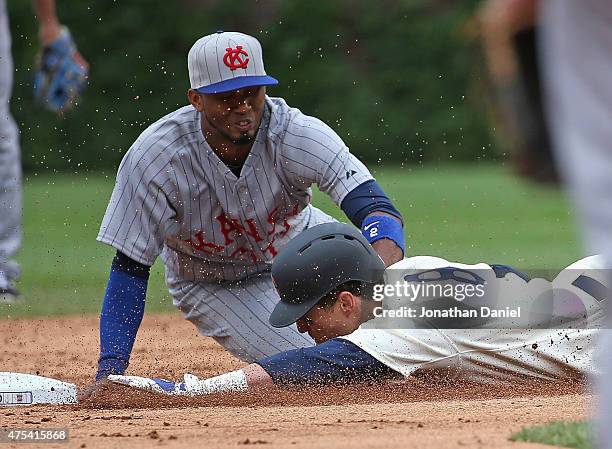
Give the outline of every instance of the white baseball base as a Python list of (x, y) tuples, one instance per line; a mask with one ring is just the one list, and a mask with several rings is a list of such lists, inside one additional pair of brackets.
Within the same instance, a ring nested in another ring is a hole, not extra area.
[(77, 392), (76, 385), (55, 379), (39, 376), (27, 374), (10, 372), (0, 372), (0, 406), (11, 406), (41, 404), (77, 404)]

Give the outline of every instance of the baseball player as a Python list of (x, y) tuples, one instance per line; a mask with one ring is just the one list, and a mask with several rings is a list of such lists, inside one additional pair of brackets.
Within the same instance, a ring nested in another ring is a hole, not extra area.
[(404, 244), (402, 217), (363, 164), (353, 156), (338, 135), (324, 123), (287, 105), (283, 99), (266, 96), (266, 87), (278, 81), (265, 73), (261, 44), (253, 37), (241, 33), (220, 31), (197, 40), (188, 53), (189, 105), (178, 109), (149, 126), (132, 145), (120, 164), (116, 184), (97, 239), (116, 248), (100, 318), (100, 355), (96, 380), (125, 372), (143, 313), (150, 265), (160, 256), (165, 266), (167, 284), (174, 303), (201, 334), (212, 337), (235, 356), (249, 362), (284, 351), (313, 345), (312, 340), (292, 326), (274, 330), (266, 320), (278, 300), (270, 274), (272, 260), (289, 241), (307, 228), (333, 219), (311, 205), (311, 185), (328, 194), (362, 232), (388, 265), (403, 258)]
[[(343, 383), (409, 376), (440, 371), (453, 378), (484, 382), (509, 381), (520, 378), (556, 379), (579, 378), (593, 370), (594, 338), (603, 319), (602, 305), (605, 275), (596, 270), (603, 261), (596, 255), (571, 265), (559, 274), (548, 288), (558, 296), (574, 296), (588, 313), (589, 326), (557, 328), (547, 326), (528, 328), (501, 328), (499, 322), (476, 328), (443, 329), (427, 326), (389, 329), (375, 317), (380, 301), (371, 300), (384, 273), (387, 288), (392, 278), (416, 279), (425, 283), (452, 273), (446, 280), (461, 279), (468, 284), (477, 279), (489, 279), (497, 285), (497, 293), (525, 297), (524, 306), (530, 300), (540, 300), (544, 290), (523, 274), (507, 266), (482, 264), (470, 265), (449, 262), (441, 258), (420, 256), (405, 259), (384, 270), (384, 265), (365, 239), (349, 225), (329, 222), (307, 230), (290, 242), (274, 262), (272, 274), (281, 299), (269, 317), (273, 326), (287, 326), (297, 321), (299, 331), (309, 333), (318, 344), (313, 347), (291, 350), (261, 359), (245, 368), (208, 379), (200, 379), (188, 373), (179, 383), (134, 376), (110, 376), (111, 381), (170, 395), (197, 395), (215, 392), (252, 391), (273, 385), (295, 385)], [(574, 324), (584, 319), (580, 311)]]
[[(6, 0), (0, 0), (0, 208), (2, 212), (0, 216), (0, 304), (9, 304), (18, 301), (20, 296), (15, 286), (20, 271), (19, 266), (12, 258), (21, 245), (21, 168), (18, 129), (10, 113), (9, 101), (12, 88), (13, 67)], [(85, 86), (88, 68), (88, 64), (78, 52), (67, 29), (61, 26), (56, 15), (54, 0), (34, 0), (34, 5), (39, 23), (39, 38), (42, 48), (35, 76), (35, 98), (46, 107), (56, 112), (63, 112), (74, 105), (77, 97)]]
[[(539, 7), (542, 29), (540, 40), (540, 57), (542, 61), (548, 118), (560, 170), (566, 183), (584, 229), (587, 250), (605, 254), (608, 264), (612, 269), (612, 130), (609, 125), (612, 118), (612, 78), (608, 75), (612, 69), (612, 9), (609, 2), (604, 0), (587, 0), (577, 3), (570, 0), (542, 0)], [(583, 52), (584, 46), (588, 46), (588, 51)]]
[[(586, 245), (589, 251), (595, 251), (606, 256), (607, 268), (612, 269), (612, 127), (612, 76), (612, 9), (609, 0), (586, 0), (579, 2), (568, 0), (540, 0), (538, 11), (541, 17), (540, 54), (542, 61), (544, 88), (548, 116), (556, 158), (562, 178), (567, 185), (569, 194), (581, 223)], [(612, 449), (612, 339), (612, 314), (608, 314), (605, 341), (602, 345), (600, 357), (606, 366), (599, 377), (599, 390), (600, 448)]]

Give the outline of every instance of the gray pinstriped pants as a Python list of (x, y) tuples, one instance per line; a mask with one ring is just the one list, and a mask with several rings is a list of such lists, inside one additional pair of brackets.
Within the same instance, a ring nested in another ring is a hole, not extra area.
[(213, 338), (237, 358), (250, 363), (267, 356), (292, 349), (315, 345), (307, 334), (300, 334), (295, 325), (285, 328), (273, 329), (268, 322), (268, 318), (279, 298), (274, 288), (269, 273), (265, 274), (235, 283), (217, 284), (182, 282), (170, 289), (175, 305), (183, 312), (186, 319), (194, 324), (200, 333)]
[[(607, 267), (612, 269), (612, 2), (608, 0), (544, 0), (540, 6), (541, 34), (540, 45), (547, 112), (559, 166), (578, 214), (589, 253), (602, 253), (606, 258)], [(612, 449), (612, 322), (610, 298), (608, 298), (608, 324), (603, 328), (597, 363), (602, 373), (598, 378), (599, 398), (600, 448)]]
[[(295, 325), (279, 329), (272, 328), (268, 322), (269, 315), (280, 298), (274, 288), (269, 272), (240, 281), (218, 284), (171, 279), (167, 278), (167, 283), (175, 305), (182, 311), (186, 319), (194, 324), (201, 334), (212, 337), (227, 350), (239, 359), (249, 363), (280, 352), (303, 347), (314, 346), (314, 341), (306, 334), (300, 334)], [(332, 217), (313, 207), (308, 227), (325, 222), (335, 221)]]
[(19, 273), (19, 268), (12, 258), (19, 248), (21, 243), (21, 167), (19, 141), (19, 131), (10, 113), (9, 104), (11, 95), (13, 76), (13, 64), (11, 54), (11, 41), (5, 0), (0, 0), (0, 269), (10, 278), (16, 278)]

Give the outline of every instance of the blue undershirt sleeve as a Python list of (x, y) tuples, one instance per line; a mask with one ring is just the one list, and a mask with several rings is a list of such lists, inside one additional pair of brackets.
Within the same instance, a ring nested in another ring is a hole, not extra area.
[(366, 216), (375, 211), (380, 211), (388, 213), (396, 217), (401, 221), (402, 217), (378, 183), (374, 180), (370, 180), (361, 184), (346, 195), (341, 204), (341, 208), (353, 224), (360, 229)]
[(129, 359), (137, 333), (143, 317), (148, 279), (148, 268), (128, 259), (119, 252), (113, 261), (105, 294), (103, 301), (100, 319), (100, 353), (96, 380), (100, 380), (110, 374), (123, 374), (128, 367)]
[(264, 358), (256, 362), (268, 373), (276, 385), (286, 386), (297, 385), (316, 385), (338, 383), (344, 384), (384, 379), (400, 375), (348, 340), (336, 338), (315, 346), (287, 351)]

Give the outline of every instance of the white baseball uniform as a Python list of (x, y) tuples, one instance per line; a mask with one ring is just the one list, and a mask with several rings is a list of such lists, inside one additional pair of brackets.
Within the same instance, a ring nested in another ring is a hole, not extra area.
[(287, 241), (307, 227), (334, 219), (311, 206), (311, 185), (315, 184), (339, 206), (347, 194), (357, 186), (373, 178), (366, 167), (352, 154), (334, 131), (322, 122), (288, 106), (283, 99), (266, 97), (263, 119), (252, 148), (238, 177), (222, 162), (206, 141), (201, 130), (201, 115), (191, 105), (181, 108), (157, 121), (143, 132), (126, 154), (119, 168), (116, 184), (97, 239), (112, 246), (137, 262), (151, 266), (159, 254), (166, 267), (166, 280), (174, 303), (202, 334), (213, 337), (233, 354), (249, 362), (281, 351), (314, 344), (310, 338), (297, 332), (296, 328), (272, 329), (268, 322), (269, 314), (279, 298), (273, 287), (269, 271), (272, 259)]
[[(593, 356), (597, 337), (604, 320), (602, 304), (570, 283), (575, 280), (579, 268), (601, 268), (602, 260), (598, 255), (584, 260), (585, 264), (574, 264), (563, 271), (552, 281), (551, 288), (569, 290), (576, 294), (589, 310), (589, 325), (582, 328), (564, 329), (546, 328), (542, 329), (494, 328), (496, 323), (489, 323), (488, 328), (468, 329), (384, 329), (388, 324), (377, 324), (375, 319), (366, 323), (356, 331), (342, 338), (350, 341), (388, 367), (406, 376), (433, 370), (443, 369), (446, 373), (469, 380), (485, 382), (496, 382), (515, 379), (519, 376), (552, 379), (578, 377), (594, 372)], [(471, 265), (454, 263), (435, 257), (420, 256), (405, 259), (391, 266), (386, 270), (394, 277), (436, 267), (454, 267), (466, 270), (477, 270), (478, 275), (486, 278), (488, 270), (495, 279), (492, 267), (483, 264)], [(514, 295), (516, 304), (523, 303), (525, 309), (543, 291), (541, 286), (533, 281), (526, 282), (512, 272), (499, 279), (496, 293), (509, 297)], [(516, 297), (521, 291), (524, 296)]]

